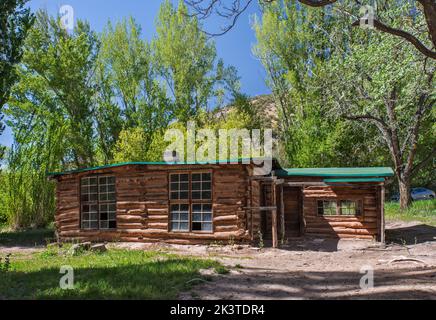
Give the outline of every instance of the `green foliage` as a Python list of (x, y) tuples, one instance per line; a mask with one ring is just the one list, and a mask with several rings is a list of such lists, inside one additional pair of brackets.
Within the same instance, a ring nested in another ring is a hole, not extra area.
[(258, 42), (254, 48), (254, 52), (261, 60), (267, 72), (267, 83), (271, 87), (279, 116), (278, 136), (283, 149), (278, 151), (283, 165), (299, 167), (330, 166), (349, 166), (365, 164), (369, 166), (368, 157), (354, 157), (357, 151), (361, 156), (369, 153), (362, 135), (355, 127), (345, 123), (339, 119), (329, 116), (323, 107), (325, 98), (320, 90), (324, 84), (324, 79), (321, 67), (327, 63), (332, 46), (338, 45), (344, 40), (339, 38), (329, 39), (326, 34), (338, 32), (342, 21), (333, 18), (328, 12), (322, 9), (302, 6), (295, 0), (282, 1), (266, 6), (261, 21), (255, 21), (254, 28)]
[[(110, 250), (104, 254), (91, 253), (75, 256), (66, 256), (62, 254), (62, 248), (57, 254), (51, 250), (18, 259), (11, 261), (9, 272), (2, 274), (2, 280), (0, 284), (0, 295), (8, 299), (18, 298), (23, 299), (176, 299), (179, 292), (189, 290), (195, 281), (191, 280), (202, 278), (199, 272), (200, 269), (213, 268), (224, 270), (217, 262), (207, 259), (201, 259), (149, 251), (125, 250)], [(59, 268), (64, 265), (72, 266), (74, 270), (74, 289), (64, 290), (59, 287)]]
[(411, 206), (405, 210), (400, 210), (400, 206), (398, 202), (385, 202), (385, 214), (387, 220), (396, 221), (419, 221), (429, 225), (436, 226), (436, 200), (434, 199), (432, 200), (428, 200), (416, 201), (412, 202)]
[[(20, 61), (22, 56), (22, 48), (27, 33), (33, 22), (34, 17), (29, 8), (24, 7), (28, 0), (3, 0), (0, 4), (0, 85), (0, 136), (4, 130), (2, 109), (9, 96), (11, 88), (17, 80), (18, 76), (16, 71), (17, 65)], [(5, 149), (4, 147), (0, 145), (0, 160), (3, 158)]]
[(150, 44), (142, 38), (140, 26), (132, 19), (126, 19), (115, 25), (109, 24), (100, 35), (92, 31), (88, 23), (78, 20), (72, 32), (62, 29), (58, 18), (51, 17), (44, 11), (39, 11), (24, 43), (22, 62), (16, 72), (17, 77), (5, 110), (15, 141), (6, 156), (6, 166), (1, 175), (0, 198), (0, 219), (14, 227), (39, 226), (49, 223), (54, 215), (54, 183), (47, 180), (46, 173), (122, 161), (161, 161), (165, 145), (164, 130), (176, 124), (180, 124), (192, 117), (203, 118), (210, 102), (222, 102), (226, 93), (237, 94), (238, 79), (234, 68), (225, 68), (222, 61), (217, 61), (214, 43), (206, 38), (200, 30), (197, 20), (188, 16), (184, 4), (180, 3), (177, 9), (167, 2), (162, 5), (157, 23), (157, 35)]
[(178, 7), (174, 8), (170, 1), (166, 0), (161, 6), (156, 23), (156, 36), (151, 44), (154, 53), (158, 73), (163, 78), (171, 96), (174, 106), (174, 115), (180, 122), (185, 122), (194, 117), (202, 110), (206, 110), (210, 99), (214, 99), (218, 102), (222, 102), (225, 89), (235, 90), (234, 86), (237, 85), (236, 77), (234, 68), (225, 68), (222, 61), (217, 61), (215, 45), (201, 30), (196, 17), (190, 17), (183, 1), (179, 2)]

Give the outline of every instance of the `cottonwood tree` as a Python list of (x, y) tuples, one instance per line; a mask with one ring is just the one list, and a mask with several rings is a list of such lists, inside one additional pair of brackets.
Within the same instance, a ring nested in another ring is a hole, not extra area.
[(436, 120), (434, 110), (436, 103), (436, 85), (435, 76), (436, 64), (433, 60), (429, 60), (424, 63), (410, 47), (385, 34), (374, 34), (368, 37), (361, 33), (362, 38), (351, 44), (346, 52), (336, 52), (326, 67), (325, 84), (322, 88), (324, 96), (325, 106), (332, 113), (359, 124), (367, 124), (376, 128), (379, 134), (379, 143), (383, 143), (389, 151), (400, 190), (400, 208), (405, 209), (411, 201), (410, 194), (411, 182), (421, 168), (432, 163), (436, 154), (436, 138), (433, 127)]
[[(275, 3), (269, 6), (263, 14), (261, 20), (255, 20), (254, 26), (257, 42), (254, 48), (254, 52), (266, 69), (266, 83), (271, 89), (279, 120), (278, 124), (279, 152), (282, 164), (299, 167), (380, 165), (378, 158), (375, 162), (371, 156), (380, 152), (379, 148), (367, 144), (365, 140), (372, 138), (373, 132), (362, 133), (358, 128), (340, 119), (328, 119), (324, 107), (323, 94), (320, 89), (325, 82), (323, 67), (328, 63), (329, 53), (337, 46), (345, 46), (351, 39), (341, 34), (340, 27), (335, 19), (327, 18), (324, 12), (315, 9), (304, 7), (297, 10), (298, 3), (289, 2), (285, 5)], [(341, 35), (334, 39), (330, 39), (324, 36), (326, 32)]]
[[(29, 8), (25, 8), (25, 5), (28, 0), (2, 0), (0, 3), (0, 136), (3, 131), (4, 127), (1, 122), (2, 118), (2, 109), (6, 102), (9, 96), (11, 88), (17, 80), (16, 65), (20, 62), (22, 55), (22, 47), (27, 33), (33, 22), (34, 17)], [(0, 159), (2, 158), (3, 150), (0, 145)]]
[[(415, 16), (414, 20), (404, 24), (394, 24), (386, 19), (382, 19), (378, 17), (379, 13), (389, 10), (390, 6), (396, 6), (398, 1), (384, 0), (363, 1), (357, 0), (339, 1), (341, 0), (297, 0), (300, 4), (312, 7), (324, 7), (332, 5), (334, 9), (344, 12), (352, 19), (350, 22), (352, 26), (359, 26), (361, 21), (360, 19), (365, 17), (365, 10), (361, 11), (364, 5), (377, 5), (374, 19), (372, 20), (374, 28), (379, 31), (400, 38), (414, 46), (418, 50), (426, 57), (436, 60), (436, 0), (403, 0), (399, 3), (409, 3), (413, 5), (415, 9), (408, 13)], [(205, 19), (213, 15), (226, 19), (227, 23), (222, 28), (219, 32), (207, 32), (210, 36), (223, 35), (234, 27), (238, 19), (248, 8), (255, 0), (233, 0), (229, 1), (211, 0), (185, 0), (185, 3), (191, 8), (192, 14), (201, 19)], [(277, 2), (281, 2), (281, 0), (259, 0), (260, 6), (267, 6), (272, 3)], [(416, 36), (424, 28), (426, 29), (425, 36)], [(406, 11), (399, 14), (408, 15)], [(424, 19), (416, 19), (419, 16)], [(290, 0), (284, 0), (285, 3)]]
[(114, 26), (109, 23), (101, 35), (101, 44), (97, 66), (97, 75), (99, 88), (96, 115), (97, 119), (98, 143), (105, 156), (106, 162), (112, 159), (112, 152), (119, 134), (122, 129), (126, 130), (130, 128), (140, 128), (144, 134), (144, 148), (147, 149), (155, 132), (161, 130), (167, 126), (170, 120), (172, 106), (171, 102), (167, 97), (166, 88), (159, 82), (155, 58), (151, 51), (150, 44), (141, 38), (141, 27), (131, 18), (118, 23)]
[(226, 68), (221, 60), (217, 59), (215, 44), (202, 31), (197, 18), (188, 16), (187, 8), (181, 0), (177, 8), (172, 5), (170, 1), (165, 1), (161, 6), (156, 23), (156, 35), (151, 44), (152, 50), (155, 57), (155, 65), (160, 76), (164, 81), (173, 105), (173, 113), (175, 118), (183, 122), (195, 117), (199, 113), (206, 110), (212, 99), (217, 104), (223, 101), (225, 93), (233, 82), (232, 80), (236, 77), (234, 68)]
[(26, 40), (18, 82), (14, 88), (6, 111), (11, 117), (11, 128), (14, 134), (20, 130), (25, 130), (37, 140), (40, 138), (32, 130), (35, 125), (41, 125), (48, 126), (49, 120), (56, 121), (59, 127), (65, 127), (63, 146), (65, 151), (61, 161), (77, 168), (94, 165), (93, 122), (93, 114), (94, 98), (96, 89), (93, 78), (98, 47), (98, 40), (96, 35), (85, 22), (77, 21), (74, 31), (70, 33), (62, 28), (57, 18), (51, 17), (44, 11), (38, 11), (35, 22)]

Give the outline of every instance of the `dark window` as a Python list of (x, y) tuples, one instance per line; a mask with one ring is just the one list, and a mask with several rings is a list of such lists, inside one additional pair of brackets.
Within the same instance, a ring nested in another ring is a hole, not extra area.
[(318, 214), (321, 215), (337, 215), (337, 205), (335, 200), (318, 200)]
[(318, 215), (330, 216), (334, 215), (355, 216), (361, 215), (362, 211), (362, 202), (359, 200), (318, 200), (317, 203)]
[(169, 196), (170, 200), (170, 230), (175, 231), (185, 231), (183, 232), (196, 231), (213, 232), (212, 217), (212, 205), (210, 202), (212, 198), (212, 174), (209, 172), (194, 172), (192, 173), (180, 173), (170, 174), (169, 180), (170, 180)]
[(85, 177), (81, 179), (81, 229), (116, 229), (116, 204), (115, 181), (115, 177), (111, 176), (95, 176), (91, 177)]
[(212, 211), (211, 204), (197, 204), (197, 203), (192, 205), (192, 230), (195, 231), (208, 231), (212, 232), (213, 231), (212, 226)]
[(212, 184), (211, 178), (211, 174), (209, 173), (193, 173), (192, 176), (192, 189), (191, 191), (192, 195), (192, 199), (197, 200), (210, 200), (212, 195), (211, 190), (211, 182)]
[(189, 174), (171, 174), (170, 177), (170, 199), (173, 200), (188, 200), (189, 198)]
[(346, 200), (341, 200), (340, 203), (340, 214), (343, 215), (352, 215), (352, 216), (356, 215), (360, 215), (361, 213), (360, 205), (360, 201)]

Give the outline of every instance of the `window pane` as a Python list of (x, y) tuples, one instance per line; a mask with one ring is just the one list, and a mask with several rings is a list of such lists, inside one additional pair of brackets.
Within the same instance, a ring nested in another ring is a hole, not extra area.
[(179, 180), (182, 182), (188, 182), (189, 180), (189, 175), (187, 174), (180, 174)]
[(202, 223), (200, 222), (193, 222), (192, 225), (192, 230), (195, 231), (202, 231)]
[(212, 221), (212, 215), (211, 208), (212, 208), (211, 204), (198, 204), (198, 203), (192, 205), (192, 230), (195, 231), (211, 231), (213, 230)]
[(203, 230), (206, 231), (212, 231), (212, 223), (203, 223)]
[(212, 214), (210, 213), (204, 213), (203, 216), (203, 220), (206, 221), (212, 221)]
[(335, 215), (337, 214), (336, 209), (336, 201), (334, 200), (321, 200), (319, 201), (318, 202), (318, 214), (323, 215)]
[(355, 201), (347, 200), (341, 200), (341, 214), (344, 215), (356, 215), (356, 203)]
[(195, 222), (199, 222), (197, 221), (201, 222), (202, 218), (202, 217), (201, 213), (195, 213), (194, 211), (193, 215), (193, 219), (191, 219)]
[(189, 205), (187, 204), (174, 204), (172, 205), (171, 206), (171, 230), (176, 231), (188, 231), (189, 211), (188, 212)]
[(189, 198), (188, 193), (189, 192), (180, 192), (179, 197), (179, 199), (187, 199)]
[(192, 174), (192, 181), (200, 181), (201, 177), (201, 174), (197, 173), (193, 173), (195, 174)]
[(201, 192), (197, 191), (193, 191), (192, 194), (192, 199), (197, 199), (195, 200), (201, 199)]
[(170, 177), (170, 181), (173, 182), (178, 182), (179, 180), (179, 175), (175, 174), (171, 174)]
[(192, 190), (197, 190), (195, 191), (201, 190), (201, 183), (197, 182), (193, 182), (192, 185)]

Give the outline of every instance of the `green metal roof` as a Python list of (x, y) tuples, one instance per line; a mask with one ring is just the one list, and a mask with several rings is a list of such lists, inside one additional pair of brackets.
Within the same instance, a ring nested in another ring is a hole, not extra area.
[(79, 169), (71, 170), (60, 172), (52, 172), (46, 174), (49, 176), (56, 176), (68, 174), (78, 173), (96, 170), (111, 168), (129, 165), (193, 165), (216, 164), (228, 164), (249, 163), (257, 159), (243, 158), (237, 159), (223, 160), (205, 161), (183, 162), (167, 162), (163, 161), (155, 162), (146, 161), (142, 162), (125, 162), (105, 165)]
[(340, 178), (338, 179), (324, 179), (324, 182), (329, 183), (338, 183), (357, 182), (383, 182), (384, 180), (384, 178)]
[(285, 177), (286, 176), (307, 176), (330, 177), (384, 177), (393, 176), (393, 170), (389, 167), (345, 167), (343, 168), (289, 168), (277, 170), (275, 172), (277, 176)]
[[(290, 168), (273, 170), (277, 176), (309, 176), (332, 177), (382, 177), (393, 176), (393, 172), (391, 168), (387, 167), (359, 167), (355, 168)], [(49, 176), (58, 176), (68, 174), (78, 173), (90, 171), (117, 167), (129, 165), (194, 165), (217, 164), (226, 164), (251, 163), (255, 160), (265, 160), (262, 158), (256, 158), (252, 159), (248, 158), (239, 158), (237, 159), (223, 160), (184, 162), (167, 162), (163, 161), (153, 162), (148, 161), (138, 162), (125, 162), (92, 167), (66, 171), (60, 172), (53, 172), (46, 174)], [(276, 163), (276, 158), (272, 160)]]

